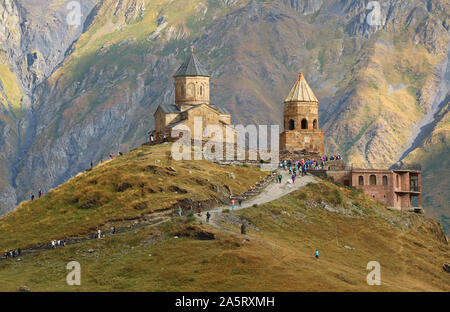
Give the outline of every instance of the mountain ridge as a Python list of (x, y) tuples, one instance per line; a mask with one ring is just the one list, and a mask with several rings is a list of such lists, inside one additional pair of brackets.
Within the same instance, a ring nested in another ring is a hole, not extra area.
[[(170, 2), (162, 0), (153, 2), (128, 0), (118, 1), (83, 1), (83, 23), (66, 43), (68, 53), (51, 74), (33, 89), (32, 100), (24, 91), (22, 108), (13, 113), (9, 97), (1, 108), (0, 168), (2, 172), (0, 184), (1, 211), (8, 211), (39, 188), (47, 190), (65, 181), (84, 169), (91, 160), (98, 161), (108, 155), (110, 151), (127, 150), (142, 143), (153, 124), (152, 112), (160, 102), (172, 102), (173, 94), (171, 76), (193, 44), (201, 61), (213, 75), (211, 90), (212, 101), (228, 107), (236, 123), (279, 124), (282, 116), (282, 103), (299, 71), (303, 71), (319, 99), (320, 123), (325, 132), (327, 150), (331, 153), (339, 152), (353, 163), (391, 164), (397, 160), (412, 134), (413, 128), (433, 106), (432, 99), (440, 78), (434, 73), (442, 71), (442, 62), (448, 55), (448, 5), (443, 1), (386, 1), (380, 4), (382, 25), (369, 25), (366, 19), (375, 8), (369, 9), (365, 1), (206, 1)], [(45, 76), (36, 71), (39, 64), (45, 64), (46, 50), (41, 48), (26, 77), (23, 84), (29, 85)], [(426, 194), (433, 198), (433, 185), (447, 178), (437, 175), (423, 186)], [(447, 206), (429, 209), (449, 214)], [(57, 1), (43, 1), (51, 4), (63, 12)], [(16, 2), (11, 0), (3, 0), (1, 7)], [(57, 25), (63, 25), (64, 19), (60, 12)], [(29, 17), (36, 31), (43, 30)], [(28, 45), (22, 56), (34, 51)], [(0, 35), (2, 46), (6, 40)], [(18, 92), (8, 90), (7, 95)]]

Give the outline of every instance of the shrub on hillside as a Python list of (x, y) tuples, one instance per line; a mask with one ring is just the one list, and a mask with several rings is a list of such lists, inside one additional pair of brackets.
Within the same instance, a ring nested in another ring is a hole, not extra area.
[(340, 204), (338, 205), (342, 204), (343, 201), (341, 192), (337, 189), (335, 189), (334, 192), (334, 200), (335, 204)]

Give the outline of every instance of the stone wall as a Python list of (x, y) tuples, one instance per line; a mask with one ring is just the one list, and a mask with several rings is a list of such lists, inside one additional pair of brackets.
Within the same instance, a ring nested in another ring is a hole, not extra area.
[(310, 152), (315, 152), (324, 155), (324, 139), (322, 130), (286, 130), (280, 134), (280, 150), (294, 151), (297, 150), (306, 150)]

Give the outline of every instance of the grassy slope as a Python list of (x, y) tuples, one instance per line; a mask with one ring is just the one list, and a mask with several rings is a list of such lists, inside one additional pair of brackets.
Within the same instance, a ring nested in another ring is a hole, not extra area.
[(4, 93), (0, 93), (0, 104), (1, 104), (8, 108), (8, 104), (11, 105), (14, 112), (18, 112), (20, 109), (20, 104), (22, 97), (22, 93), (20, 89), (19, 83), (15, 75), (9, 69), (8, 65), (4, 64), (0, 64), (0, 82)]
[[(188, 198), (194, 201), (221, 200), (227, 195), (224, 185), (228, 186), (235, 195), (246, 191), (267, 174), (256, 168), (226, 167), (203, 161), (170, 161), (167, 156), (170, 151), (170, 145), (158, 145), (156, 146), (143, 146), (125, 155), (97, 166), (91, 171), (77, 175), (64, 184), (46, 194), (39, 200), (24, 202), (13, 211), (0, 220), (0, 250), (8, 248), (29, 247), (41, 242), (45, 243), (58, 238), (91, 233), (96, 227), (109, 221), (138, 217), (145, 213), (168, 208), (179, 201)], [(175, 192), (170, 186), (176, 186), (182, 191)], [(169, 171), (166, 167), (173, 167), (177, 172)], [(129, 186), (125, 191), (118, 191), (121, 186), (125, 188)], [(233, 173), (236, 179), (230, 178), (229, 173)]]
[[(133, 94), (139, 88), (138, 77), (145, 77), (145, 88), (151, 91), (150, 106), (134, 113), (138, 121), (125, 137), (117, 136), (125, 147), (132, 146), (141, 140), (153, 122), (152, 113), (157, 104), (167, 99), (167, 90), (173, 90), (170, 75), (185, 55), (188, 45), (195, 43), (199, 56), (211, 71), (219, 69), (221, 74), (213, 77), (212, 99), (219, 104), (224, 104), (232, 111), (234, 120), (240, 123), (280, 123), (282, 115), (282, 100), (289, 90), (299, 70), (304, 71), (321, 103), (321, 126), (326, 132), (327, 148), (329, 153), (341, 152), (353, 163), (382, 163), (384, 167), (395, 161), (405, 144), (411, 128), (423, 115), (425, 110), (419, 103), (419, 95), (426, 100), (430, 88), (432, 67), (442, 60), (414, 42), (414, 27), (408, 30), (393, 25), (372, 35), (370, 40), (345, 34), (343, 24), (318, 13), (310, 17), (299, 15), (289, 8), (270, 1), (263, 5), (267, 10), (280, 7), (281, 13), (275, 23), (265, 15), (253, 22), (255, 14), (236, 16), (236, 22), (217, 29), (214, 22), (246, 5), (247, 1), (241, 1), (235, 6), (229, 7), (216, 1), (180, 0), (144, 1), (144, 15), (126, 19), (125, 13), (132, 0), (121, 1), (119, 11), (114, 15), (117, 1), (104, 1), (91, 26), (74, 45), (74, 51), (49, 79), (49, 83), (61, 91), (54, 97), (68, 99), (58, 109), (54, 121), (35, 142), (36, 154), (43, 148), (53, 147), (49, 143), (72, 131), (75, 125), (103, 113), (103, 109), (109, 109), (125, 102), (130, 105), (126, 95)], [(161, 16), (168, 23), (157, 39), (148, 40), (150, 34), (157, 29)], [(176, 62), (168, 66), (159, 65), (169, 58), (176, 57)], [(185, 33), (180, 39), (169, 38), (170, 28), (174, 34)], [(145, 67), (146, 57), (152, 60), (153, 68)], [(160, 77), (155, 78), (150, 72), (156, 68)], [(332, 98), (327, 108), (322, 99)], [(388, 91), (399, 84), (405, 87)], [(351, 97), (340, 104), (349, 92)], [(209, 10), (204, 13), (202, 2)], [(34, 185), (27, 186), (31, 190), (37, 183), (35, 178)], [(262, 108), (255, 111), (255, 104)], [(208, 34), (212, 26), (214, 33)]]
[[(185, 232), (186, 224), (194, 222), (191, 218), (183, 217), (157, 228), (146, 228), (78, 245), (74, 245), (25, 257), (20, 261), (0, 262), (1, 290), (14, 291), (25, 284), (35, 291), (108, 291), (299, 291), (431, 291), (450, 291), (450, 276), (442, 270), (442, 263), (448, 260), (449, 252), (448, 245), (438, 241), (432, 233), (439, 233), (435, 222), (422, 216), (406, 215), (388, 211), (380, 205), (366, 198), (359, 192), (337, 187), (330, 183), (313, 184), (274, 202), (228, 214), (236, 219), (238, 214), (258, 227), (261, 231), (248, 230), (247, 241), (240, 235), (214, 229), (207, 225), (195, 226), (199, 231), (206, 230), (216, 233), (216, 240), (204, 241), (188, 237), (173, 238), (176, 233)], [(82, 286), (66, 286), (66, 263), (73, 260), (80, 261)], [(382, 286), (370, 286), (366, 285), (367, 263), (373, 260), (381, 262)], [(326, 211), (319, 206), (322, 201), (346, 211), (347, 215)], [(317, 247), (321, 253), (321, 259), (317, 262), (312, 256)], [(352, 246), (354, 250), (345, 249), (344, 245)], [(230, 229), (237, 230), (236, 226), (228, 225)]]

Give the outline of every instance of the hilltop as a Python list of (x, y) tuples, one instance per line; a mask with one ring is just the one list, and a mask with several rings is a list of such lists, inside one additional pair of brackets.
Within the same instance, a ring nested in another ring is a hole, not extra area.
[[(16, 210), (0, 220), (0, 249), (27, 246), (34, 247), (18, 259), (0, 260), (1, 290), (16, 291), (21, 285), (27, 285), (33, 291), (450, 291), (450, 275), (441, 267), (449, 259), (450, 249), (439, 222), (422, 215), (392, 211), (365, 196), (362, 192), (313, 177), (300, 178), (295, 182), (305, 185), (276, 200), (234, 211), (226, 210), (213, 213), (210, 224), (200, 220), (190, 213), (188, 208), (201, 201), (204, 208), (227, 207), (229, 194), (242, 194), (269, 174), (248, 166), (223, 166), (206, 161), (179, 162), (170, 160), (168, 153), (170, 145), (164, 144), (153, 146), (143, 146), (125, 155), (99, 165), (73, 178), (37, 200), (22, 203)], [(66, 264), (73, 259), (81, 263), (82, 286), (67, 286), (66, 281)], [(382, 286), (368, 286), (366, 282), (366, 266), (369, 261), (378, 261), (381, 265)], [(53, 250), (36, 248), (35, 243), (67, 236), (81, 240)], [(117, 234), (98, 239), (88, 239), (90, 234), (98, 228), (107, 231), (112, 224), (119, 229)], [(240, 235), (239, 227), (244, 222), (247, 227), (247, 236)], [(314, 259), (314, 249), (320, 249), (320, 261)], [(184, 208), (182, 218), (177, 215), (177, 205)], [(270, 195), (270, 187), (260, 193), (266, 197)]]
[[(158, 104), (173, 103), (172, 76), (193, 45), (200, 60), (212, 75), (211, 101), (227, 108), (234, 117), (233, 124), (281, 124), (284, 99), (299, 71), (303, 72), (320, 101), (319, 123), (325, 134), (327, 151), (344, 155), (350, 162), (389, 165), (403, 157), (404, 151), (416, 151), (422, 156), (411, 155), (408, 160), (419, 160), (424, 165), (445, 158), (448, 152), (448, 131), (438, 134), (442, 139), (440, 148), (428, 148), (415, 139), (434, 140), (437, 133), (420, 128), (424, 121), (436, 123), (441, 119), (437, 114), (449, 89), (449, 1), (403, 0), (379, 1), (381, 24), (369, 25), (367, 18), (376, 14), (376, 8), (367, 6), (370, 1), (248, 0), (82, 0), (82, 19), (79, 26), (68, 26), (66, 2), (55, 0), (4, 0), (0, 6), (0, 50), (0, 212), (10, 211), (39, 188), (47, 190), (64, 182), (86, 167), (86, 162), (99, 160), (113, 151), (126, 151), (140, 145), (154, 125), (153, 113)], [(448, 189), (449, 180), (444, 170), (424, 170), (424, 207), (442, 220), (449, 214), (446, 193), (437, 195), (434, 190)]]
[(52, 240), (79, 235), (89, 235), (99, 229), (108, 230), (111, 222), (123, 222), (146, 221), (148, 216), (155, 212), (178, 213), (178, 207), (197, 209), (197, 201), (205, 208), (229, 200), (230, 194), (242, 194), (269, 174), (256, 168), (228, 167), (204, 161), (170, 161), (170, 144), (151, 146), (145, 145), (117, 158), (99, 164), (92, 169), (79, 174), (60, 186), (51, 190), (40, 199), (22, 202), (13, 212), (0, 219), (0, 250), (7, 248), (28, 247), (41, 243), (45, 244)]

